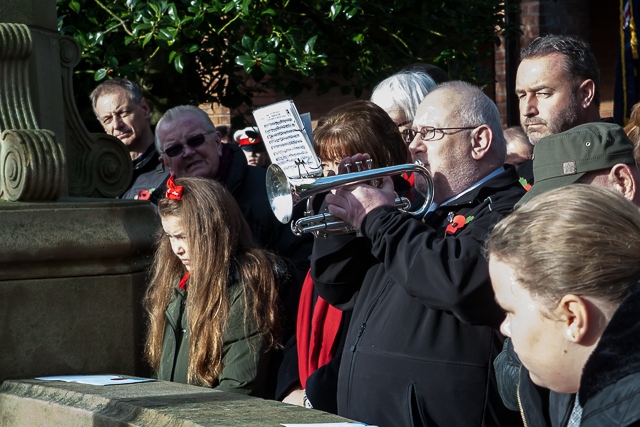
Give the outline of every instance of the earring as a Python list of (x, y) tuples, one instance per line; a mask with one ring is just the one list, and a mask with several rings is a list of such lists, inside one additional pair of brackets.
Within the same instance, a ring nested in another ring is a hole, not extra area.
[(567, 334), (570, 339), (575, 340), (575, 336), (571, 329), (567, 330)]

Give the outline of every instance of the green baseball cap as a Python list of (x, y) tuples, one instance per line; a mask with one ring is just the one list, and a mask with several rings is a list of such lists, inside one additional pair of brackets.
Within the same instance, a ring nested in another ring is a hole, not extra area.
[(573, 184), (588, 172), (610, 168), (617, 164), (636, 164), (633, 153), (634, 145), (621, 127), (615, 124), (602, 122), (594, 122), (577, 126), (564, 132), (548, 136), (539, 140), (534, 147), (533, 158), (533, 166), (534, 184), (523, 198), (515, 206), (521, 205), (535, 196), (551, 190)]

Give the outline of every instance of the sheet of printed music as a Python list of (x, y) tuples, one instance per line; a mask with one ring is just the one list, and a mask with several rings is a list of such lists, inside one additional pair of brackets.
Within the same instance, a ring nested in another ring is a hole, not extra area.
[[(272, 162), (278, 165), (284, 172), (288, 178), (295, 179), (312, 176), (321, 176), (322, 172), (321, 162), (314, 152), (310, 137), (310, 129), (306, 129), (293, 101), (287, 100), (256, 109), (253, 114)], [(310, 127), (310, 118), (308, 118), (308, 126)]]

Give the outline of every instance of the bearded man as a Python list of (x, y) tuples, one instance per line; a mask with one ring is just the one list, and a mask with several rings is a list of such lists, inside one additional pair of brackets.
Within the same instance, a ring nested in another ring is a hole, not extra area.
[[(516, 93), (519, 99), (520, 120), (523, 129), (530, 141), (534, 145), (543, 137), (563, 132), (581, 124), (600, 121), (600, 73), (597, 61), (588, 43), (577, 37), (565, 35), (548, 35), (536, 39), (522, 52), (516, 78)], [(518, 168), (519, 175), (526, 179), (529, 184), (533, 184), (532, 161), (527, 161)]]

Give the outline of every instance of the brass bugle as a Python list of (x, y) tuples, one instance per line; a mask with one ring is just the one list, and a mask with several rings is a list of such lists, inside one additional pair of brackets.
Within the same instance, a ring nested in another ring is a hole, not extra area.
[[(423, 204), (415, 211), (408, 211), (410, 204), (405, 198), (396, 199), (396, 207), (403, 212), (407, 212), (415, 217), (422, 217), (426, 212), (433, 201), (433, 184), (430, 173), (423, 166), (416, 164), (404, 164), (326, 177), (312, 178), (289, 179), (278, 165), (272, 163), (267, 170), (267, 194), (273, 213), (279, 221), (286, 224), (291, 220), (294, 204), (317, 195), (343, 186), (352, 185), (404, 173), (417, 173), (423, 176), (426, 182), (427, 193)], [(329, 214), (320, 214), (301, 218), (292, 225), (293, 232), (298, 235), (308, 232), (331, 231), (344, 233), (356, 231), (339, 219)]]

